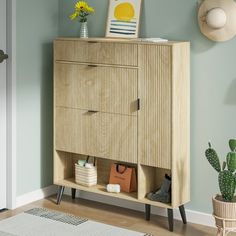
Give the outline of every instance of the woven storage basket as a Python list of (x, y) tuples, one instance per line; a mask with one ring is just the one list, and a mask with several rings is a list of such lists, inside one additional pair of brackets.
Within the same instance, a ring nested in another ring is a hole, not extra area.
[(91, 168), (86, 168), (77, 164), (75, 164), (75, 182), (81, 185), (89, 187), (92, 186), (97, 185), (97, 168), (98, 167), (94, 166)]

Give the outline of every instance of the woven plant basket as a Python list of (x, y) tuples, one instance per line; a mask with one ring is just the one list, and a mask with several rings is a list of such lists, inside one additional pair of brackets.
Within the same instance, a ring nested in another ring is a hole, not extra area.
[(98, 167), (94, 166), (91, 168), (87, 168), (83, 166), (79, 166), (78, 164), (75, 164), (75, 182), (78, 184), (89, 187), (96, 185), (97, 185), (97, 168)]
[(214, 209), (213, 215), (215, 216), (216, 226), (220, 228), (235, 228), (236, 230), (236, 202), (225, 202), (220, 199), (222, 197), (218, 195), (217, 195), (212, 198), (213, 206), (213, 211)]

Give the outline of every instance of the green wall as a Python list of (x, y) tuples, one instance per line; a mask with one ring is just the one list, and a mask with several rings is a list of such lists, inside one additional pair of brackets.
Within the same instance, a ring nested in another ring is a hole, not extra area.
[[(211, 197), (218, 191), (217, 180), (217, 174), (208, 164), (204, 157), (204, 150), (206, 149), (208, 140), (212, 141), (213, 145), (217, 147), (221, 158), (225, 158), (225, 153), (228, 149), (227, 144), (228, 139), (236, 136), (236, 125), (235, 121), (236, 113), (236, 67), (235, 63), (236, 47), (236, 38), (228, 42), (222, 43), (214, 43), (205, 38), (199, 31), (196, 14), (197, 6), (197, 0), (144, 0), (141, 28), (141, 37), (162, 37), (175, 40), (186, 40), (191, 41), (191, 194), (192, 202), (186, 207), (193, 210), (211, 213)], [(96, 14), (89, 19), (89, 24), (90, 36), (104, 36), (107, 12), (108, 0), (90, 0), (88, 1), (96, 10)], [(79, 36), (79, 26), (78, 22), (72, 22), (67, 18), (73, 9), (74, 0), (59, 0), (60, 9), (59, 28), (59, 32), (60, 36)]]
[(58, 34), (58, 0), (17, 0), (17, 14), (16, 18), (17, 34), (17, 41), (16, 45), (17, 55), (17, 148), (17, 196), (33, 191), (52, 184), (52, 77), (52, 72), (53, 68), (52, 59), (52, 41)]
[[(163, 37), (175, 40), (191, 40), (191, 195), (192, 201), (187, 207), (193, 210), (211, 213), (211, 196), (218, 192), (217, 175), (208, 164), (204, 158), (204, 152), (209, 139), (216, 146), (222, 159), (227, 151), (227, 140), (235, 135), (236, 125), (234, 121), (236, 116), (236, 68), (235, 64), (236, 46), (236, 38), (228, 42), (222, 43), (214, 43), (202, 36), (197, 25), (196, 12), (196, 0), (144, 0), (141, 28), (141, 37)], [(58, 36), (79, 36), (79, 22), (72, 22), (67, 18), (73, 9), (74, 0), (17, 0), (17, 7), (17, 196), (21, 195), (52, 184), (52, 39)], [(90, 36), (104, 36), (107, 12), (108, 0), (90, 0), (91, 5), (95, 7), (96, 13), (89, 20)]]

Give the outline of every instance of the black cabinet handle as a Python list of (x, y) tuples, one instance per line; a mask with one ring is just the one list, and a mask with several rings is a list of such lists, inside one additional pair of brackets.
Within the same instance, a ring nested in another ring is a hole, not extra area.
[(92, 110), (88, 110), (88, 113), (94, 113), (92, 114), (98, 113), (98, 111)]
[(140, 110), (140, 98), (138, 98), (137, 103), (137, 110)]
[(89, 64), (88, 67), (99, 67), (97, 65)]

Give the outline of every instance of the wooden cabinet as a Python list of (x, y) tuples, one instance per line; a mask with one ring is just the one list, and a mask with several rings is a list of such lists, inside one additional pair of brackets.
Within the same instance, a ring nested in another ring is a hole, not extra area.
[[(178, 207), (183, 210), (182, 206), (190, 200), (189, 138), (189, 42), (148, 43), (136, 40), (108, 39), (87, 39), (59, 38), (54, 41), (54, 183), (60, 186), (83, 190), (141, 203), (172, 209)], [(118, 161), (124, 162), (137, 168), (138, 189), (137, 193), (108, 194), (105, 190), (105, 186), (108, 182), (109, 173), (111, 164)], [(91, 188), (87, 188), (76, 184), (74, 180), (74, 163), (79, 159), (85, 159), (87, 155), (98, 157), (98, 185)], [(159, 202), (151, 201), (146, 198), (146, 194), (157, 189), (161, 186), (165, 173), (172, 176), (171, 193), (171, 203), (165, 204)]]

